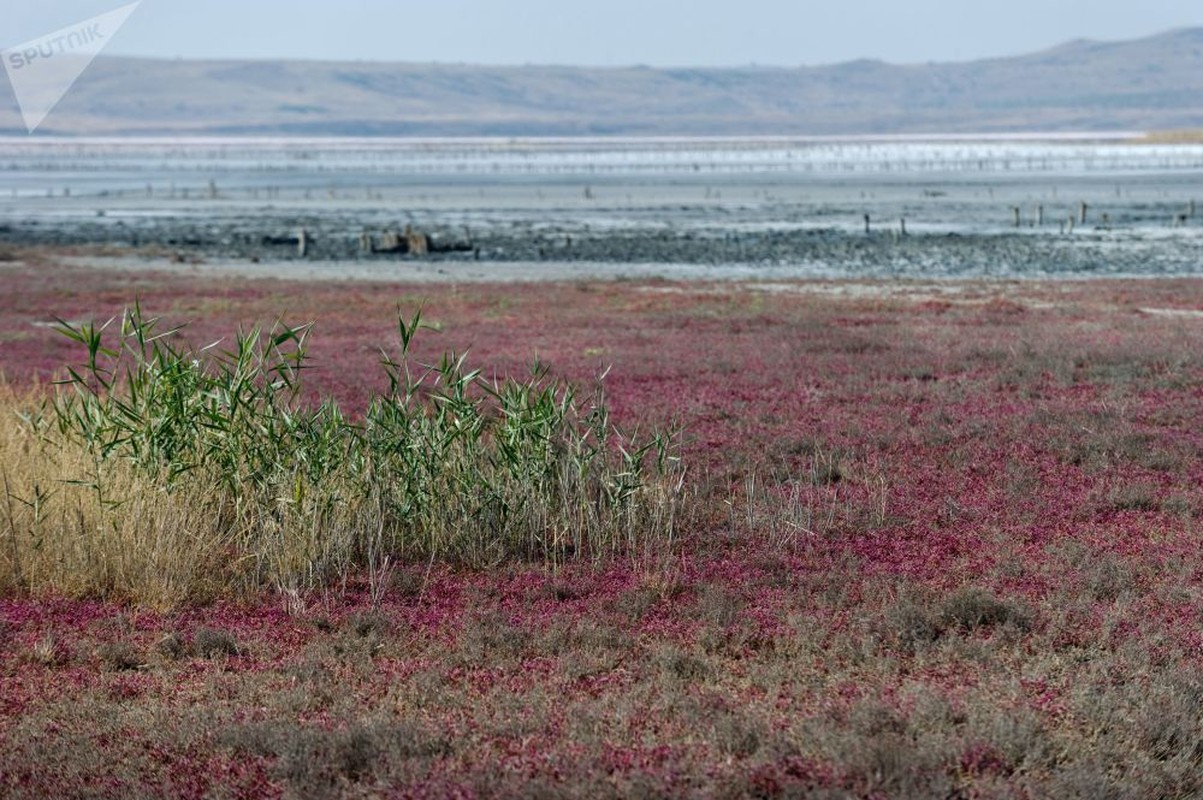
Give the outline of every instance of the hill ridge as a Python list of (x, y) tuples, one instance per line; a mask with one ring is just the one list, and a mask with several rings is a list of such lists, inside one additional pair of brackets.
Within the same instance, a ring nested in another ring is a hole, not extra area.
[[(227, 59), (167, 60), (120, 56), (99, 57), (45, 123), (42, 134), (453, 135), (697, 135), (997, 133), (1021, 131), (1156, 130), (1203, 127), (1203, 28), (1182, 28), (1139, 39), (1103, 42), (1081, 38), (1026, 55), (957, 62), (896, 64), (865, 58), (825, 66), (661, 67), (485, 66), (439, 63)], [(0, 132), (24, 132), (11, 93), (0, 104)]]

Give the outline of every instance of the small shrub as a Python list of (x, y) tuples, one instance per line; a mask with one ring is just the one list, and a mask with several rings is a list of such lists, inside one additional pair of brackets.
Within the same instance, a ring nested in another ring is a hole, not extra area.
[(620, 614), (632, 623), (641, 623), (661, 599), (659, 593), (650, 587), (640, 586), (625, 590), (617, 597), (616, 608)]
[(1013, 767), (999, 750), (989, 743), (981, 742), (972, 742), (964, 751), (960, 757), (958, 768), (964, 773), (972, 776), (989, 775), (1008, 775), (1013, 771)]
[(178, 660), (186, 657), (191, 653), (191, 649), (185, 639), (177, 632), (170, 632), (161, 637), (155, 645), (155, 649), (163, 656), (172, 660)]
[(141, 653), (130, 643), (123, 641), (103, 643), (98, 650), (98, 655), (101, 661), (107, 669), (118, 671), (136, 670), (143, 666), (144, 660)]
[(1136, 707), (1133, 721), (1137, 747), (1159, 762), (1182, 757), (1197, 765), (1203, 756), (1203, 723), (1200, 719), (1199, 709), (1203, 702), (1203, 684), (1196, 679), (1160, 676), (1149, 689), (1146, 698)]
[(469, 619), (460, 631), (458, 642), (457, 654), (470, 664), (479, 664), (520, 657), (531, 648), (534, 638), (529, 632), (514, 625), (502, 614), (491, 612)]
[(719, 628), (725, 628), (733, 624), (737, 619), (743, 605), (741, 600), (723, 587), (708, 585), (702, 591), (698, 600), (698, 612), (701, 618), (709, 624)]
[(813, 486), (830, 486), (849, 479), (852, 474), (852, 464), (850, 456), (841, 450), (825, 450), (816, 446), (812, 458), (810, 481)]
[(898, 709), (877, 699), (869, 699), (857, 703), (849, 712), (849, 724), (858, 737), (863, 737), (866, 741), (887, 734), (905, 735), (909, 726), (907, 720)]
[(1000, 599), (986, 591), (976, 588), (964, 588), (957, 591), (937, 603), (925, 602), (918, 598), (904, 596), (885, 610), (877, 627), (881, 639), (908, 653), (912, 653), (950, 633), (969, 632), (984, 628), (1002, 627), (1027, 632), (1031, 626), (1031, 613), (1024, 605)]
[(616, 606), (617, 610), (632, 623), (638, 623), (644, 620), (651, 611), (662, 603), (679, 599), (691, 589), (689, 584), (675, 569), (665, 571), (653, 571), (643, 574), (635, 585), (624, 590), (617, 599)]
[(391, 587), (398, 597), (406, 599), (419, 597), (425, 589), (427, 577), (423, 571), (412, 569), (401, 568), (394, 571), (392, 578), (392, 583)]
[(630, 634), (607, 622), (588, 619), (561, 619), (549, 626), (538, 638), (536, 644), (539, 651), (551, 655), (562, 655), (566, 658), (580, 657), (585, 661), (614, 664), (621, 660), (634, 645), (635, 640)]
[(323, 633), (332, 633), (335, 629), (335, 625), (327, 616), (319, 616), (312, 619), (311, 623), (315, 629)]
[(287, 783), (292, 795), (302, 797), (318, 797), (341, 794), (338, 787), (343, 783), (358, 784), (370, 781), (409, 760), (440, 757), (451, 753), (451, 745), (445, 738), (429, 735), (417, 727), (406, 724), (353, 724), (346, 728), (332, 731), (291, 723), (274, 722), (236, 727), (222, 735), (222, 743), (235, 753), (276, 759), (274, 772)]
[(557, 576), (546, 584), (543, 588), (544, 594), (558, 602), (565, 602), (581, 598), (587, 592), (580, 582), (561, 576)]
[(904, 597), (886, 610), (883, 628), (884, 638), (894, 641), (903, 650), (912, 651), (924, 644), (936, 641), (941, 633), (940, 627), (930, 610), (909, 597)]
[(35, 643), (31, 649), (30, 656), (32, 661), (47, 667), (57, 667), (66, 665), (70, 660), (71, 654), (67, 646), (51, 634), (46, 634)]
[(350, 622), (351, 629), (361, 638), (376, 637), (385, 637), (391, 632), (392, 626), (389, 620), (379, 613), (370, 612), (355, 615), (351, 617)]
[(975, 588), (966, 588), (956, 592), (941, 603), (937, 618), (942, 627), (970, 631), (981, 628), (1009, 625), (1025, 631), (1031, 627), (1031, 615), (1027, 609), (1016, 603), (1000, 599), (986, 591)]
[(1046, 769), (1057, 764), (1060, 757), (1059, 744), (1050, 732), (1043, 715), (1030, 709), (1000, 709), (986, 705), (971, 708), (971, 717), (965, 731), (971, 747), (978, 745), (979, 767), (989, 767), (998, 773), (1009, 773), (1018, 769), (1037, 771)]
[(867, 797), (931, 798), (956, 796), (948, 768), (948, 759), (944, 753), (931, 749), (909, 737), (893, 733), (883, 733), (869, 738), (856, 738), (846, 744), (847, 752), (842, 754), (847, 777), (857, 789), (852, 796)]
[(1167, 497), (1161, 504), (1161, 509), (1165, 512), (1180, 517), (1185, 520), (1191, 520), (1194, 516), (1194, 511), (1195, 503), (1189, 495), (1182, 493), (1174, 493)]
[(284, 671), (286, 675), (301, 684), (310, 684), (314, 686), (319, 686), (329, 683), (331, 678), (331, 670), (319, 660), (306, 659), (289, 664)]
[(1156, 487), (1146, 483), (1136, 483), (1132, 484), (1124, 484), (1113, 489), (1108, 493), (1107, 502), (1109, 508), (1116, 511), (1150, 511), (1158, 509), (1157, 491)]
[(197, 630), (194, 639), (194, 649), (197, 655), (206, 658), (213, 658), (221, 656), (236, 656), (240, 654), (240, 650), (234, 637), (226, 631), (204, 627)]
[(1112, 602), (1135, 588), (1135, 579), (1131, 568), (1114, 556), (1107, 555), (1088, 561), (1085, 570), (1085, 578), (1086, 586), (1091, 596), (1098, 600)]
[(714, 673), (714, 668), (708, 661), (684, 650), (676, 647), (669, 647), (657, 657), (658, 662), (664, 672), (677, 679), (687, 682), (694, 682), (710, 678)]
[(714, 740), (720, 753), (740, 759), (751, 757), (760, 750), (765, 732), (760, 725), (736, 713), (727, 713), (719, 716), (714, 725)]

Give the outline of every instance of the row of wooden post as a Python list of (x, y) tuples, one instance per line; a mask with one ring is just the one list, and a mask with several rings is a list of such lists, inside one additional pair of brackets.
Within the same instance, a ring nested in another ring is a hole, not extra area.
[[(1060, 222), (1061, 233), (1073, 232), (1075, 225), (1083, 225), (1087, 224), (1090, 206), (1086, 201), (1080, 201), (1077, 215), (1071, 214)], [(1192, 199), (1188, 203), (1184, 211), (1175, 215), (1172, 219), (1172, 225), (1176, 227), (1183, 225), (1190, 219), (1194, 218), (1196, 214), (1196, 201)], [(1022, 215), (1020, 206), (1011, 206), (1013, 226), (1017, 228), (1022, 227)], [(1044, 205), (1037, 205), (1035, 225), (1042, 228), (1045, 223)], [(1109, 213), (1104, 212), (1101, 216), (1101, 226), (1107, 230), (1111, 230), (1111, 218)]]
[[(1072, 214), (1060, 221), (1060, 233), (1073, 233), (1075, 226), (1087, 224), (1090, 207), (1087, 202), (1081, 201), (1076, 215)], [(1185, 211), (1175, 215), (1171, 223), (1176, 227), (1183, 225), (1196, 216), (1196, 200), (1189, 200)], [(1042, 228), (1045, 224), (1045, 207), (1041, 204), (1035, 208), (1035, 225)], [(1013, 227), (1020, 228), (1023, 223), (1021, 206), (1012, 206)], [(872, 219), (870, 214), (864, 213), (863, 218), (865, 235), (872, 233)], [(1109, 213), (1105, 212), (1101, 215), (1101, 226), (1107, 230), (1111, 230), (1111, 218)], [(907, 236), (906, 217), (901, 217), (898, 232), (902, 236)]]
[[(405, 252), (417, 256), (427, 255), (429, 251), (429, 238), (423, 233), (414, 231), (411, 226), (407, 226), (402, 234), (390, 230), (384, 231), (377, 240), (367, 231), (360, 234), (359, 242), (361, 253), (384, 253)], [(296, 238), (298, 257), (303, 258), (307, 257), (312, 239), (306, 228), (299, 228)]]
[[(908, 236), (906, 217), (901, 217), (899, 221), (899, 228), (897, 233), (902, 236)], [(864, 227), (866, 235), (871, 234), (871, 215), (867, 213), (863, 215), (864, 223)]]

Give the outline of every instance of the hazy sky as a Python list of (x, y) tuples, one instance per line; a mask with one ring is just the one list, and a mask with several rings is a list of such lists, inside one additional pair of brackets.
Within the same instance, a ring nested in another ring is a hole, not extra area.
[[(1126, 39), (1184, 26), (1203, 26), (1203, 0), (831, 0), (824, 2), (765, 0), (453, 0), (144, 0), (109, 52), (163, 57), (294, 58), (462, 62), (494, 64), (683, 65), (796, 65), (829, 63), (866, 57), (896, 62), (948, 61), (1024, 53), (1075, 38)], [(123, 5), (127, 0), (0, 0), (0, 48), (16, 44)]]

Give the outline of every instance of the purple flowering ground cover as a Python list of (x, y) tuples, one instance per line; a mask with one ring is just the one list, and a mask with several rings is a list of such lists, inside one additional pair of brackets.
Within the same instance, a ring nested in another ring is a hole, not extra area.
[(629, 282), (527, 285), (338, 285), (107, 273), (63, 266), (43, 252), (0, 263), (0, 365), (11, 387), (39, 391), (78, 355), (46, 323), (112, 317), (135, 299), (200, 343), (275, 317), (315, 322), (307, 391), (353, 408), (380, 387), (379, 345), (396, 334), (396, 311), (419, 307), (438, 331), (418, 346), (432, 358), (452, 347), (499, 374), (523, 371), (536, 354), (557, 375), (586, 387), (600, 374), (617, 424), (677, 428), (686, 479), (676, 542), (662, 553), (562, 566), (508, 562), (482, 570), (435, 562), (398, 563), (375, 602), (366, 576), (353, 574), (299, 597), (273, 591), (163, 608), (113, 590), (108, 597), (10, 591), (0, 599), (0, 794), (13, 797), (608, 797), (1192, 797), (1203, 793), (1203, 560), (1198, 532), (1203, 506), (1203, 282), (1192, 280), (946, 284), (685, 284)]

